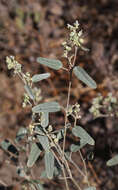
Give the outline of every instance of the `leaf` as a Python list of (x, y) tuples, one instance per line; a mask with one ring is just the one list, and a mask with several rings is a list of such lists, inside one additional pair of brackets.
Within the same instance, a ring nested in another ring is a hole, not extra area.
[(7, 139), (3, 141), (0, 143), (1, 148), (6, 151), (10, 151), (9, 152), (16, 155), (17, 157), (19, 154), (19, 153), (15, 146), (8, 140)]
[(49, 76), (50, 78), (50, 73), (45, 73), (43, 74), (37, 74), (32, 77), (32, 82), (35, 82), (33, 83), (38, 82), (40, 81), (48, 78)]
[(48, 126), (49, 122), (49, 113), (47, 112), (42, 112), (41, 117), (41, 126), (44, 127), (44, 128)]
[(66, 151), (65, 154), (65, 156), (69, 161), (71, 157), (71, 152), (70, 151)]
[(37, 62), (44, 65), (49, 67), (50, 68), (55, 69), (53, 70), (58, 70), (62, 68), (62, 66), (63, 66), (61, 61), (59, 60), (51, 59), (39, 57), (37, 58)]
[(37, 135), (37, 137), (40, 143), (45, 151), (49, 151), (50, 147), (48, 137), (47, 136)]
[(36, 183), (37, 190), (44, 190), (43, 186), (41, 185), (43, 184), (38, 183), (37, 185)]
[(86, 145), (87, 143), (83, 141), (80, 145), (78, 145), (72, 144), (70, 148), (71, 152), (77, 152), (78, 151)]
[(115, 156), (109, 160), (107, 162), (107, 166), (113, 166), (118, 164), (118, 155)]
[(42, 185), (40, 180), (31, 180), (27, 182), (34, 184), (35, 184), (36, 189), (34, 190), (38, 189), (36, 190), (44, 190), (43, 185)]
[(37, 125), (34, 130), (34, 132), (40, 135), (45, 135), (45, 134), (41, 125)]
[(27, 85), (25, 85), (24, 88), (26, 91), (29, 97), (33, 100), (35, 99), (35, 97), (33, 93), (31, 88)]
[(94, 139), (81, 127), (79, 126), (75, 126), (72, 130), (72, 132), (73, 134), (81, 139), (82, 139), (82, 141), (87, 143), (91, 145), (94, 145), (95, 143)]
[(2, 149), (7, 151), (9, 146), (12, 145), (8, 140), (5, 140), (1, 142), (0, 145), (2, 148)]
[(41, 151), (36, 143), (33, 143), (31, 147), (31, 153), (30, 151), (29, 158), (27, 164), (28, 167), (32, 167), (38, 158), (41, 152)]
[(23, 139), (27, 133), (27, 129), (23, 127), (22, 127), (18, 130), (15, 140), (17, 142)]
[(96, 190), (96, 187), (91, 187), (93, 186), (83, 189), (85, 190)]
[(56, 112), (61, 110), (59, 109), (61, 109), (59, 104), (56, 102), (45, 102), (47, 103), (43, 103), (33, 107), (32, 110), (34, 113), (47, 112)]
[(57, 139), (60, 140), (63, 138), (64, 138), (64, 131), (66, 130), (62, 129), (58, 132), (57, 137)]
[(45, 160), (45, 164), (46, 172), (48, 178), (51, 179), (53, 178), (54, 168), (54, 156), (52, 152), (48, 151), (49, 152), (45, 152), (45, 158), (44, 156)]
[(88, 86), (94, 89), (97, 87), (96, 83), (87, 73), (84, 69), (79, 66), (76, 66), (73, 70), (74, 73), (79, 80), (83, 82)]

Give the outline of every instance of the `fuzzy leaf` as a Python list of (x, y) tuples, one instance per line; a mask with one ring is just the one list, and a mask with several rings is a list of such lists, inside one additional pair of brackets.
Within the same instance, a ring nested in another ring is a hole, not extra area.
[(85, 190), (96, 190), (96, 187), (91, 187), (93, 186), (83, 189)]
[(45, 135), (45, 134), (43, 130), (42, 126), (38, 125), (35, 127), (35, 131), (34, 129), (35, 133), (36, 133), (40, 135)]
[(45, 102), (47, 103), (43, 103), (33, 107), (32, 110), (34, 113), (47, 112), (56, 112), (61, 110), (59, 109), (61, 109), (59, 104), (56, 102)]
[(25, 85), (24, 88), (26, 91), (29, 97), (33, 100), (35, 99), (34, 95), (31, 88), (27, 85)]
[(27, 164), (28, 167), (32, 167), (38, 158), (41, 152), (41, 151), (37, 145), (36, 143), (33, 143), (31, 147), (31, 151), (29, 155), (29, 158)]
[(43, 184), (38, 183), (36, 184), (37, 190), (44, 190), (43, 186), (41, 185)]
[(23, 139), (27, 133), (27, 129), (23, 127), (22, 127), (18, 130), (15, 140), (17, 142)]
[(9, 146), (12, 145), (8, 140), (5, 140), (1, 142), (0, 145), (2, 148), (2, 149), (7, 151)]
[(49, 151), (50, 147), (48, 137), (46, 136), (41, 135), (37, 135), (37, 137), (40, 143), (45, 151)]
[(37, 61), (38, 63), (48, 66), (50, 68), (57, 70), (61, 69), (63, 65), (62, 64), (60, 60), (51, 59), (39, 57), (38, 56)]
[(53, 178), (54, 168), (54, 156), (52, 152), (48, 151), (49, 152), (45, 152), (45, 163), (46, 173), (48, 178), (51, 179)]
[(118, 155), (115, 156), (109, 160), (107, 162), (107, 166), (113, 166), (118, 164)]
[(64, 131), (66, 130), (62, 129), (58, 132), (57, 137), (57, 139), (60, 140), (64, 138)]
[[(61, 173), (61, 168), (55, 166), (54, 169), (53, 177), (54, 175), (55, 177), (60, 175)], [(40, 179), (41, 178), (47, 178), (47, 174), (45, 170), (41, 173)]]
[(10, 141), (6, 139), (7, 140), (3, 140), (0, 144), (1, 148), (6, 151), (10, 151), (9, 152), (16, 155), (17, 157), (19, 154), (19, 153), (17, 149)]
[(82, 139), (82, 141), (87, 143), (91, 145), (94, 145), (95, 143), (94, 139), (81, 127), (79, 126), (75, 126), (72, 130), (72, 132), (73, 134), (81, 139)]
[(72, 144), (70, 148), (71, 152), (77, 152), (78, 151), (86, 145), (87, 143), (83, 141), (80, 145), (78, 145)]
[(50, 78), (50, 73), (45, 73), (43, 74), (37, 74), (32, 77), (32, 82), (35, 82), (33, 83), (37, 82), (42, 81), (40, 80), (47, 79), (49, 76)]
[(27, 182), (34, 184), (35, 184), (36, 189), (34, 190), (38, 189), (36, 190), (44, 190), (43, 185), (42, 185), (40, 180), (30, 180)]
[(73, 70), (73, 71), (77, 78), (87, 85), (88, 86), (94, 89), (97, 87), (96, 83), (87, 73), (84, 69), (79, 66), (76, 66)]
[(44, 127), (44, 128), (48, 126), (49, 122), (49, 113), (47, 112), (42, 112), (41, 117), (41, 126)]

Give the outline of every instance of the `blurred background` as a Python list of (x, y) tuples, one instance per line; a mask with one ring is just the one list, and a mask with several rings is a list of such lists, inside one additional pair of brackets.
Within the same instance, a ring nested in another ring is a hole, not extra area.
[[(68, 33), (67, 28), (66, 29), (67, 23), (71, 24), (77, 20), (79, 21), (80, 25), (84, 32), (85, 46), (89, 48), (89, 52), (78, 51), (77, 58), (77, 63), (85, 69), (92, 77), (98, 85), (97, 90), (92, 90), (81, 83), (74, 76), (72, 86), (71, 103), (79, 102), (81, 106), (81, 113), (82, 117), (78, 124), (84, 127), (95, 140), (96, 144), (94, 148), (89, 147), (83, 151), (84, 157), (88, 157), (89, 153), (94, 154), (94, 159), (87, 162), (90, 183), (96, 186), (98, 190), (116, 190), (118, 186), (118, 166), (108, 168), (105, 162), (118, 153), (118, 119), (115, 117), (107, 117), (94, 119), (89, 110), (92, 103), (92, 99), (100, 93), (105, 97), (110, 91), (117, 99), (118, 93), (118, 16), (118, 0), (32, 0), (0, 0), (0, 142), (5, 139), (13, 141), (20, 126), (25, 126), (26, 128), (30, 121), (30, 109), (22, 109), (22, 103), (24, 90), (22, 82), (20, 81), (18, 77), (13, 77), (12, 72), (8, 70), (5, 62), (6, 56), (14, 55), (16, 58), (22, 65), (24, 72), (30, 72), (31, 74), (35, 74), (47, 72), (51, 72), (51, 78), (39, 84), (38, 86), (41, 90), (42, 101), (53, 99), (59, 101), (63, 106), (66, 104), (67, 90), (68, 92), (67, 83), (68, 77), (64, 71), (53, 72), (55, 71), (40, 65), (36, 61), (37, 56), (60, 59), (66, 66), (66, 60), (62, 57), (63, 53), (63, 48), (61, 45)], [(10, 158), (10, 157), (1, 147), (0, 152), (0, 189), (7, 189), (12, 190), (21, 189), (18, 176), (16, 173), (16, 168), (19, 164)], [(45, 189), (57, 189), (64, 188), (60, 181), (45, 181)], [(63, 125), (63, 115), (56, 115), (56, 122), (51, 118), (53, 124)], [(74, 158), (80, 165), (82, 165), (81, 161), (78, 161), (79, 154), (75, 154)], [(78, 173), (73, 173), (78, 181)], [(80, 183), (85, 184), (84, 180)]]

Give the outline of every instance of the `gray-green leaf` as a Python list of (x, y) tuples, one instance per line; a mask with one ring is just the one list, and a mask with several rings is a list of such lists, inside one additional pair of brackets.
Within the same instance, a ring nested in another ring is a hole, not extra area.
[(118, 155), (115, 156), (109, 160), (107, 162), (107, 166), (113, 166), (118, 164)]
[(36, 189), (34, 190), (38, 189), (36, 190), (44, 190), (43, 185), (42, 185), (40, 180), (31, 180), (27, 182), (34, 184), (35, 184)]
[(33, 93), (31, 88), (27, 85), (25, 85), (24, 88), (26, 91), (29, 97), (33, 100), (35, 99), (35, 97)]
[(62, 129), (58, 132), (57, 137), (57, 139), (60, 140), (63, 138), (64, 138), (64, 131), (66, 130)]
[(59, 60), (51, 59), (39, 57), (38, 56), (37, 61), (38, 63), (48, 66), (50, 68), (57, 70), (61, 69), (62, 67), (63, 66), (61, 61)]
[(57, 102), (45, 102), (47, 103), (43, 103), (33, 107), (32, 110), (34, 113), (47, 112), (55, 112), (60, 111), (61, 107), (60, 106)]
[(50, 77), (50, 73), (46, 73), (42, 74), (37, 74), (32, 77), (32, 82), (35, 82), (33, 83), (37, 82), (42, 81), (40, 80), (46, 79)]
[(72, 130), (72, 132), (73, 134), (81, 139), (82, 139), (82, 141), (87, 143), (91, 145), (94, 145), (95, 143), (94, 139), (81, 127), (79, 126), (75, 126)]
[(5, 140), (1, 142), (0, 145), (2, 148), (2, 149), (7, 151), (9, 146), (12, 145), (8, 140)]
[(14, 145), (15, 144), (12, 144), (9, 140), (5, 139), (7, 140), (3, 140), (0, 144), (1, 148), (6, 151), (10, 151), (9, 152), (16, 155), (17, 157), (19, 154), (19, 153), (17, 149)]
[(41, 115), (41, 126), (45, 128), (46, 127), (48, 126), (49, 122), (49, 113), (47, 112), (42, 112)]
[(32, 167), (38, 158), (41, 152), (41, 151), (37, 145), (36, 143), (33, 143), (31, 147), (31, 151), (29, 155), (29, 158), (27, 164), (28, 167)]
[(79, 66), (76, 66), (73, 70), (73, 71), (77, 78), (83, 82), (88, 86), (94, 89), (97, 87), (96, 83), (87, 73), (84, 69)]
[(18, 130), (15, 140), (17, 142), (23, 139), (27, 133), (27, 129), (23, 127), (22, 127)]
[(48, 151), (49, 152), (45, 152), (45, 163), (46, 173), (48, 178), (51, 179), (53, 178), (54, 168), (54, 156), (52, 152)]
[(93, 186), (83, 189), (85, 190), (96, 190), (96, 187), (91, 187)]
[(41, 135), (37, 135), (37, 137), (40, 143), (45, 151), (49, 151), (50, 147), (48, 137), (46, 136)]
[(87, 143), (83, 141), (83, 142), (79, 144), (81, 145), (78, 145), (72, 144), (70, 148), (71, 152), (77, 152), (78, 151), (86, 145)]

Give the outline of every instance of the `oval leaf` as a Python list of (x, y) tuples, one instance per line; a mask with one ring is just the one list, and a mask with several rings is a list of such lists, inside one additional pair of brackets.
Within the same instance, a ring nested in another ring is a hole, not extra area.
[(65, 130), (63, 129), (59, 130), (59, 131), (56, 138), (59, 140), (63, 139), (64, 138), (64, 134)]
[(73, 71), (77, 78), (83, 82), (88, 86), (94, 89), (97, 87), (96, 83), (87, 73), (84, 69), (79, 66), (76, 66), (73, 70)]
[(49, 122), (49, 113), (47, 112), (42, 112), (41, 115), (41, 119), (40, 117), (41, 121), (41, 126), (44, 127), (44, 128), (48, 126)]
[(96, 187), (91, 187), (93, 186), (89, 187), (83, 190), (96, 190)]
[(46, 173), (48, 178), (51, 179), (53, 178), (54, 168), (54, 156), (52, 152), (48, 151), (49, 152), (45, 152), (45, 163)]
[(35, 187), (34, 190), (37, 190), (35, 189), (40, 190), (44, 190), (43, 185), (42, 185), (40, 180), (30, 180), (27, 182), (34, 184), (35, 184), (36, 189)]
[(50, 78), (50, 73), (45, 73), (43, 74), (37, 74), (32, 77), (32, 82), (35, 82), (33, 83), (37, 82), (42, 81), (40, 80), (47, 79), (49, 76)]
[(17, 142), (23, 139), (27, 133), (27, 129), (23, 127), (22, 127), (18, 130), (15, 140)]
[(1, 142), (0, 145), (2, 149), (7, 151), (9, 146), (12, 145), (8, 140), (5, 140)]
[(29, 158), (27, 164), (28, 167), (32, 167), (38, 158), (41, 152), (41, 151), (36, 143), (33, 143), (31, 147), (31, 152), (30, 150)]
[(115, 156), (108, 161), (107, 162), (107, 166), (113, 166), (118, 164), (118, 155)]
[(87, 143), (91, 145), (94, 145), (95, 143), (94, 139), (81, 127), (79, 126), (75, 126), (72, 130), (72, 132), (73, 134), (81, 139), (82, 139), (82, 141)]
[(61, 110), (59, 109), (61, 109), (59, 104), (56, 102), (45, 102), (47, 103), (43, 103), (33, 107), (32, 110), (34, 113), (47, 112), (56, 112)]
[(7, 139), (3, 141), (0, 143), (1, 148), (6, 151), (10, 151), (9, 152), (16, 155), (17, 157), (19, 154), (19, 153), (17, 149), (14, 145), (15, 144), (13, 144), (8, 140)]
[(78, 151), (86, 145), (87, 143), (83, 141), (84, 142), (79, 145), (72, 144), (70, 148), (71, 152), (77, 152)]
[(38, 63), (48, 66), (50, 68), (57, 70), (61, 69), (63, 65), (62, 64), (60, 60), (51, 59), (39, 57), (38, 56), (37, 61)]
[(48, 137), (47, 136), (37, 135), (37, 137), (40, 143), (45, 151), (49, 151), (50, 147)]
[(34, 132), (40, 135), (45, 135), (45, 134), (41, 125), (37, 125), (34, 130)]
[(29, 97), (33, 100), (35, 99), (35, 97), (33, 93), (31, 88), (27, 85), (25, 85), (24, 88), (26, 91)]

